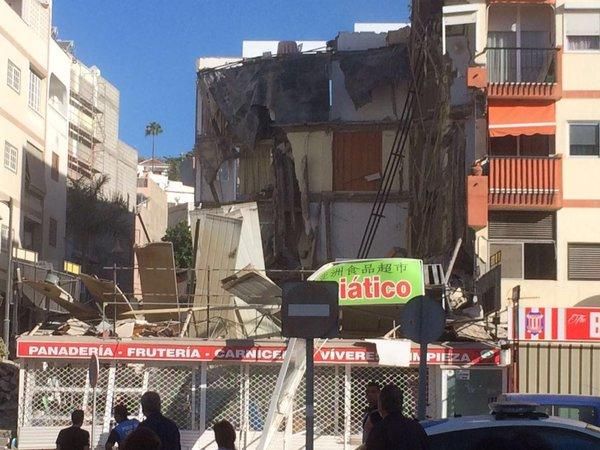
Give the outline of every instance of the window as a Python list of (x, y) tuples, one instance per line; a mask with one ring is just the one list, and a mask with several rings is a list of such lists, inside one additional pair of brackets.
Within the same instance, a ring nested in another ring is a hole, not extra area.
[(588, 423), (593, 424), (595, 423), (596, 413), (594, 406), (568, 406), (554, 405), (554, 415), (556, 416), (574, 420), (582, 421)]
[(571, 280), (600, 280), (600, 243), (568, 243), (568, 278)]
[(17, 172), (17, 167), (18, 151), (16, 147), (5, 141), (4, 162), (4, 167), (15, 173)]
[(53, 247), (57, 247), (57, 222), (54, 218), (50, 218), (49, 221), (49, 245)]
[(565, 25), (566, 43), (567, 49), (573, 51), (600, 50), (600, 10), (589, 10), (578, 12), (566, 12), (565, 17)]
[(32, 70), (30, 70), (29, 98), (29, 107), (38, 112), (40, 112), (40, 107), (41, 85), (41, 78)]
[(556, 280), (555, 218), (553, 214), (541, 212), (517, 212), (513, 211), (501, 212), (490, 212), (489, 221), (489, 232), (490, 244), (489, 248), (490, 266), (501, 264), (502, 278)]
[(20, 92), (21, 74), (20, 70), (12, 61), (8, 60), (7, 79), (7, 85), (9, 86), (18, 93)]
[(555, 153), (554, 149), (555, 135), (546, 135), (537, 134), (529, 136), (525, 135), (515, 136), (490, 137), (490, 156), (521, 156), (546, 157)]
[(380, 183), (382, 167), (382, 137), (381, 132), (335, 132), (333, 138), (333, 191), (377, 191)]
[(8, 253), (9, 245), (9, 230), (8, 226), (4, 225), (0, 225), (0, 251), (4, 253)]
[(51, 177), (54, 181), (59, 181), (59, 155), (54, 152), (53, 151), (52, 156)]
[(554, 243), (543, 243), (521, 242), (519, 243), (490, 243), (490, 259), (494, 261), (494, 265), (500, 263), (501, 267), (502, 278), (530, 279), (537, 280), (556, 280), (556, 264), (555, 247)]
[(575, 156), (600, 156), (599, 131), (599, 123), (582, 123), (580, 124), (570, 124), (569, 130), (570, 148), (570, 155)]

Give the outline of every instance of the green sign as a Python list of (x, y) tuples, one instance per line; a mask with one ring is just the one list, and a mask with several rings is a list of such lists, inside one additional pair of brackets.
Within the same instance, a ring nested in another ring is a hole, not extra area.
[(339, 304), (343, 306), (366, 305), (381, 305), (404, 304), (414, 297), (425, 294), (422, 260), (401, 258), (383, 258), (385, 259), (356, 260), (325, 264), (308, 279), (318, 281), (337, 281), (339, 286)]

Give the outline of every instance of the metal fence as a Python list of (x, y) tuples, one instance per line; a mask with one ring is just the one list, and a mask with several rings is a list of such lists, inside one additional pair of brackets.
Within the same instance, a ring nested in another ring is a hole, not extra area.
[[(114, 404), (125, 404), (133, 416), (142, 417), (139, 401), (142, 393), (148, 390), (155, 390), (162, 396), (164, 414), (174, 420), (182, 430), (204, 431), (221, 419), (228, 419), (238, 431), (242, 448), (246, 448), (244, 437), (262, 431), (280, 368), (278, 364), (225, 363), (221, 364), (203, 363), (193, 366), (127, 364), (116, 361), (101, 365), (96, 394), (96, 425), (105, 431), (109, 430)], [(405, 394), (405, 413), (414, 415), (416, 407), (416, 386), (418, 374), (417, 369), (367, 366), (333, 365), (315, 367), (315, 436), (333, 436), (345, 441), (361, 432), (361, 420), (366, 404), (365, 396), (366, 384), (372, 380), (384, 384), (393, 382), (402, 387)], [(19, 427), (61, 427), (69, 425), (71, 411), (82, 408), (86, 414), (86, 424), (91, 424), (93, 392), (89, 385), (86, 365), (28, 362), (23, 365), (22, 398), (19, 413)], [(305, 425), (304, 400), (304, 382), (295, 394), (293, 410), (281, 426), (280, 432), (287, 428), (292, 433), (303, 433)]]
[(557, 50), (545, 48), (509, 48), (487, 47), (487, 53), (489, 72), (489, 80), (493, 83), (507, 83), (511, 82), (534, 83), (552, 83), (556, 82), (556, 66)]

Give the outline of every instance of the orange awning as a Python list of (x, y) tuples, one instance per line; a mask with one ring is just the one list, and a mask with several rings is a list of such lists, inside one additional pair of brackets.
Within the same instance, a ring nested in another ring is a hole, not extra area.
[(546, 135), (550, 135), (555, 134), (556, 129), (555, 120), (555, 102), (520, 102), (516, 104), (513, 102), (490, 102), (488, 106), (488, 118), (489, 136), (494, 137), (541, 134)]

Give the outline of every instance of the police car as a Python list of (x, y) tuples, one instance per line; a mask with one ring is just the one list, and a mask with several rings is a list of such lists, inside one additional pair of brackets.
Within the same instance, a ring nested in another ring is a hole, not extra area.
[(482, 416), (469, 416), (447, 419), (424, 421), (422, 424), (430, 438), (431, 449), (440, 450), (487, 450), (501, 448), (520, 450), (530, 449), (549, 450), (567, 449), (572, 450), (600, 450), (600, 428), (584, 422), (550, 416), (535, 409), (539, 406), (532, 403), (502, 402), (491, 405), (493, 414)]

